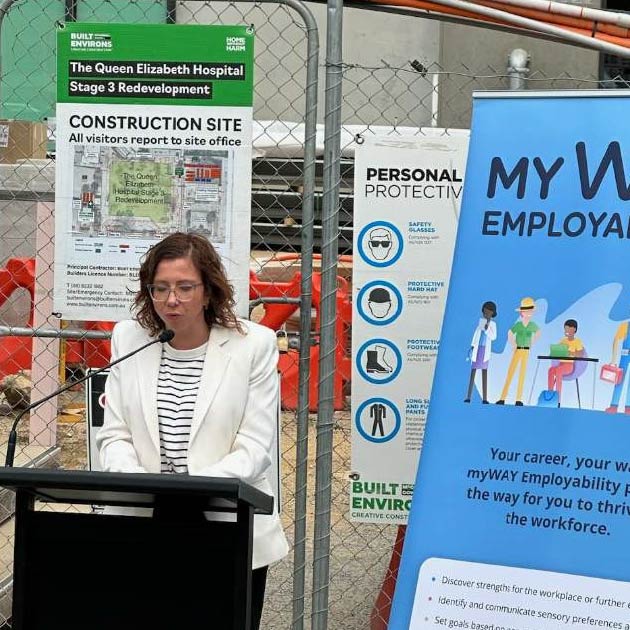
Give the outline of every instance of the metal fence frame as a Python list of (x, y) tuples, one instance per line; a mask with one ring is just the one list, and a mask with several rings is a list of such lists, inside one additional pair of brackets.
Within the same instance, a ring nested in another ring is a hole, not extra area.
[[(300, 295), (298, 403), (295, 414), (294, 546), (293, 551), (291, 628), (301, 630), (307, 625), (314, 630), (325, 630), (330, 627), (331, 563), (335, 550), (331, 545), (331, 513), (334, 500), (333, 489), (335, 442), (334, 376), (337, 369), (335, 352), (339, 341), (336, 337), (339, 239), (343, 114), (342, 110), (344, 82), (351, 71), (373, 72), (381, 70), (396, 78), (411, 71), (407, 68), (396, 68), (384, 63), (382, 68), (347, 67), (343, 62), (342, 50), (344, 5), (342, 0), (327, 0), (325, 81), (321, 264), (321, 306), (319, 335), (318, 398), (316, 429), (314, 508), (312, 550), (311, 617), (307, 624), (307, 557), (310, 551), (308, 535), (309, 491), (308, 485), (310, 377), (316, 180), (316, 133), (319, 60), (319, 36), (317, 22), (310, 9), (300, 0), (237, 0), (229, 5), (252, 4), (283, 5), (292, 10), (303, 21), (306, 36), (305, 127), (302, 182), (302, 226), (300, 248)], [(110, 335), (104, 332), (21, 327), (0, 325), (0, 336), (21, 336), (66, 339), (103, 339)], [(528, 87), (533, 81), (552, 80), (531, 75), (517, 77), (496, 73), (490, 76), (471, 73), (471, 77), (483, 87), (513, 80), (512, 85)], [(412, 80), (427, 80), (429, 95), (436, 97), (437, 85), (430, 82), (437, 76), (448, 79), (449, 70), (429, 65), (425, 72)], [(30, 191), (14, 193), (9, 199), (37, 202), (53, 201), (52, 195)], [(0, 44), (2, 40), (2, 22), (17, 0), (3, 0), (0, 4)], [(168, 22), (176, 22), (176, 2), (166, 0)], [(260, 298), (251, 303), (270, 303), (272, 299)], [(211, 4), (200, 0), (188, 0), (205, 7)], [(289, 303), (296, 300), (279, 298), (274, 301)], [(388, 557), (392, 550), (386, 543), (384, 551)], [(575, 81), (570, 77), (561, 77), (561, 81)], [(387, 532), (394, 535), (394, 527)]]
[(336, 341), (335, 337), (338, 245), (341, 135), (343, 4), (343, 0), (329, 0), (327, 15), (326, 70), (324, 140), (324, 176), (322, 266), (322, 316), (320, 326), (319, 394), (318, 401), (314, 539), (313, 550), (312, 630), (326, 630), (328, 623), (330, 555), (331, 501), (333, 438), (333, 403)]
[[(296, 419), (295, 504), (293, 558), (294, 567), (292, 583), (293, 593), (292, 628), (299, 629), (304, 628), (305, 591), (307, 540), (307, 489), (309, 397), (312, 306), (314, 199), (316, 168), (316, 136), (319, 62), (319, 35), (317, 23), (310, 9), (300, 0), (238, 0), (239, 3), (273, 4), (284, 5), (297, 14), (304, 24), (306, 39), (306, 71), (303, 156), (304, 165), (302, 181), (303, 187), (301, 243), (300, 252), (300, 313), (299, 334), (302, 341), (299, 346), (299, 380)], [(31, 328), (20, 326), (0, 326), (0, 336), (64, 339), (107, 339), (112, 336), (109, 332), (68, 329)], [(6, 199), (35, 202), (54, 201), (54, 195), (24, 191), (8, 195)], [(17, 0), (4, 0), (0, 6), (0, 44), (2, 41), (2, 23)], [(295, 302), (292, 298), (278, 299), (260, 297), (251, 304), (276, 302), (287, 303)], [(175, 23), (175, 3), (167, 0), (167, 23)], [(10, 590), (10, 584), (4, 583), (2, 588), (5, 593)], [(2, 70), (2, 60), (0, 55), (0, 77)], [(203, 0), (192, 0), (202, 4)]]

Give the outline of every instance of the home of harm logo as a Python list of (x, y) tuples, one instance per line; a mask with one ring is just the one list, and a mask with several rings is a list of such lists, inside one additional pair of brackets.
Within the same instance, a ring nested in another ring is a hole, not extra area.
[(226, 51), (235, 52), (242, 52), (246, 51), (246, 41), (245, 37), (235, 36), (230, 36), (226, 38)]
[(111, 35), (102, 33), (74, 32), (70, 34), (70, 47), (74, 50), (105, 50), (110, 51), (114, 47), (111, 39)]

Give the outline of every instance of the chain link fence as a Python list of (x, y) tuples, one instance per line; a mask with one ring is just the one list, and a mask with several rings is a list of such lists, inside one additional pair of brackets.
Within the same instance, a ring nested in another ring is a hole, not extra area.
[[(253, 162), (250, 291), (252, 319), (270, 322), (279, 332), (284, 351), (281, 355), (283, 412), (281, 441), (282, 517), (292, 542), (305, 544), (305, 531), (296, 542), (293, 523), (305, 520), (305, 497), (297, 513), (295, 503), (298, 456), (305, 470), (307, 436), (299, 429), (298, 414), (308, 425), (308, 408), (298, 413), (300, 344), (308, 350), (315, 335), (309, 307), (301, 318), (298, 300), (310, 291), (311, 260), (304, 261), (314, 244), (304, 242), (313, 220), (304, 230), (304, 221), (313, 210), (315, 163), (314, 149), (305, 155), (305, 120), (310, 115), (314, 134), (316, 94), (310, 93), (307, 113), (307, 77), (309, 62), (317, 73), (317, 38), (301, 13), (290, 6), (277, 4), (229, 3), (105, 2), (81, 2), (71, 6), (64, 2), (19, 0), (10, 6), (2, 26), (2, 114), (10, 139), (0, 169), (0, 236), (2, 256), (0, 263), (0, 319), (1, 437), (5, 450), (8, 430), (19, 409), (46, 390), (45, 377), (56, 386), (82, 376), (88, 368), (102, 367), (109, 359), (110, 323), (60, 321), (52, 312), (52, 287), (54, 216), (54, 115), (55, 93), (55, 20), (74, 19), (84, 21), (142, 23), (173, 21), (184, 24), (244, 24), (256, 30), (254, 158)], [(77, 469), (88, 468), (88, 432), (83, 384), (65, 391), (55, 406), (42, 406), (20, 425), (16, 463)], [(264, 622), (267, 627), (291, 627), (293, 600), (304, 601), (303, 585), (295, 581), (292, 555), (270, 572)], [(1, 608), (0, 623), (10, 616), (10, 587), (13, 535), (11, 516), (13, 498), (5, 492), (0, 533)], [(273, 303), (273, 297), (287, 295), (289, 306)], [(317, 168), (321, 198), (321, 159)], [(307, 561), (297, 558), (304, 573)], [(305, 494), (306, 482), (298, 492)]]
[[(327, 627), (339, 630), (384, 629), (391, 592), (381, 594), (378, 611), (373, 608), (387, 574), (398, 526), (352, 523), (348, 517), (351, 419), (349, 407), (349, 311), (352, 292), (353, 134), (383, 128), (391, 134), (401, 127), (469, 127), (473, 90), (508, 89), (510, 78), (503, 68), (475, 67), (470, 59), (444, 67), (436, 60), (388, 60), (386, 50), (379, 65), (342, 64), (341, 122), (343, 129), (339, 174), (337, 314), (343, 325), (335, 327), (337, 368), (333, 380), (332, 446), (324, 455), (333, 463), (330, 479), (316, 479), (318, 330), (322, 323), (320, 254), (327, 238), (322, 229), (324, 185), (322, 134), (318, 128), (317, 153), (305, 151), (305, 111), (315, 116), (317, 85), (307, 79), (308, 64), (314, 60), (304, 19), (293, 7), (272, 2), (256, 3), (82, 0), (76, 3), (57, 0), (5, 0), (0, 9), (4, 19), (0, 30), (2, 80), (0, 84), (0, 147), (4, 125), (18, 141), (5, 147), (0, 172), (0, 443), (5, 449), (8, 430), (21, 405), (54, 387), (82, 376), (89, 367), (103, 367), (109, 358), (108, 338), (112, 327), (108, 323), (60, 321), (53, 312), (51, 291), (54, 254), (54, 178), (55, 22), (65, 20), (138, 23), (253, 24), (256, 34), (251, 243), (251, 318), (278, 328), (281, 356), (283, 413), (281, 443), (282, 519), (296, 551), (270, 570), (262, 628), (310, 628), (315, 511), (313, 498), (316, 485), (331, 485), (330, 538)], [(83, 384), (65, 391), (56, 406), (43, 406), (20, 426), (17, 463), (77, 469), (88, 468), (88, 432)], [(12, 546), (11, 496), (5, 492), (0, 498), (0, 626), (9, 619)], [(547, 76), (536, 70), (523, 79), (526, 89), (582, 89), (608, 86), (595, 77)], [(322, 89), (327, 63), (314, 59)], [(282, 317), (273, 315), (278, 300), (284, 300)], [(319, 120), (325, 107), (320, 97)]]

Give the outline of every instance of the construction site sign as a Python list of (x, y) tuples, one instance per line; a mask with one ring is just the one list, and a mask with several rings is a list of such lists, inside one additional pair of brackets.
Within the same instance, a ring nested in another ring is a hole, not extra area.
[(58, 31), (58, 87), (56, 121), (55, 276), (54, 309), (63, 319), (116, 321), (130, 317), (141, 258), (152, 245), (171, 233), (193, 231), (206, 236), (220, 253), (237, 296), (237, 310), (247, 314), (251, 192), (251, 165), (253, 73), (253, 33), (249, 27), (237, 26), (88, 24), (61, 24)]

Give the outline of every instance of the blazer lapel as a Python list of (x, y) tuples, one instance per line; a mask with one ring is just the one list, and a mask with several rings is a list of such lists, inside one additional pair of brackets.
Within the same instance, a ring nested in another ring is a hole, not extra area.
[(142, 405), (142, 413), (148, 429), (149, 434), (158, 454), (160, 453), (159, 428), (157, 402), (157, 396), (156, 396), (162, 349), (162, 344), (156, 344), (144, 350), (140, 355), (135, 358), (139, 375), (140, 388)]
[(220, 326), (215, 326), (211, 330), (194, 411), (192, 420), (189, 444), (193, 441), (214, 399), (225, 374), (230, 358), (223, 346), (229, 341), (230, 331)]

